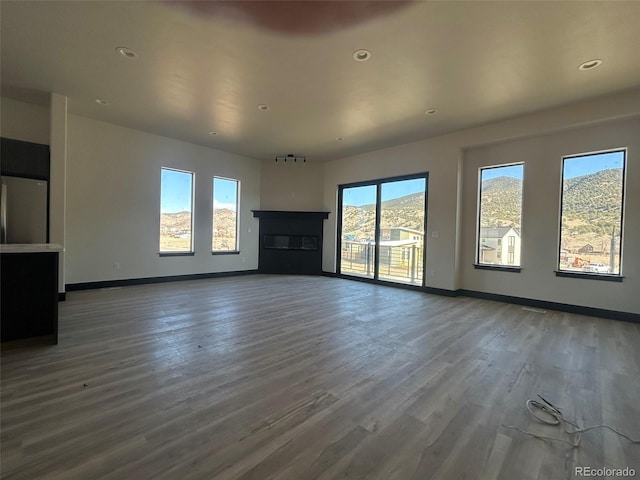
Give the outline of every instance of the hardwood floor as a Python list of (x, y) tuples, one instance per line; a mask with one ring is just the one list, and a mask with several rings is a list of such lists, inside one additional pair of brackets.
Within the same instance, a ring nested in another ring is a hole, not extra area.
[(606, 423), (633, 437), (640, 438), (640, 325), (557, 312), (537, 313), (512, 305), (467, 298), (451, 298), (333, 278), (254, 275), (70, 293), (60, 307), (60, 344), (13, 347), (2, 345), (1, 430), (2, 478), (91, 479), (428, 479), (575, 479), (574, 467), (632, 467), (640, 477), (640, 447), (603, 429), (584, 433), (578, 449), (560, 442), (539, 440), (500, 425), (512, 425), (541, 434), (569, 439), (560, 428), (538, 424), (525, 409), (525, 401), (539, 393), (560, 407), (567, 418), (583, 426)]

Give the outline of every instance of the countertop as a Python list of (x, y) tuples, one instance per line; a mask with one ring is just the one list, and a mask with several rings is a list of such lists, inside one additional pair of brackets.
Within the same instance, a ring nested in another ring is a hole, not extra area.
[(36, 253), (59, 252), (63, 252), (64, 250), (62, 246), (58, 244), (49, 243), (47, 244), (0, 244), (0, 253)]

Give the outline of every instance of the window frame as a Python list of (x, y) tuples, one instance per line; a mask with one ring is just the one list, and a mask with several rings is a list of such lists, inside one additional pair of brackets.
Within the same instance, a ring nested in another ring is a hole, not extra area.
[[(211, 202), (212, 209), (211, 222), (212, 220), (211, 229), (211, 241), (210, 246), (212, 255), (236, 255), (240, 253), (239, 243), (240, 241), (240, 201), (241, 181), (238, 179), (214, 175), (212, 179)], [(214, 250), (214, 243), (215, 239), (214, 235), (215, 221), (214, 223), (215, 207), (215, 185), (216, 179), (235, 182), (236, 186), (235, 193), (236, 196), (235, 209), (236, 216), (235, 221), (235, 242), (234, 249), (228, 250)]]
[[(480, 263), (481, 255), (480, 250), (482, 241), (481, 232), (482, 196), (482, 171), (500, 168), (522, 165), (522, 186), (520, 216), (520, 254), (522, 257), (522, 215), (524, 204), (524, 193), (525, 161), (514, 162), (492, 165), (478, 167), (478, 175), (477, 180), (478, 184), (477, 189), (476, 232), (474, 269), (510, 272), (520, 273), (522, 269), (522, 258), (521, 256), (519, 265), (505, 264), (496, 264)], [(503, 246), (500, 241), (497, 245), (501, 250)]]
[(162, 197), (163, 193), (162, 188), (162, 172), (166, 170), (180, 173), (189, 174), (191, 178), (190, 207), (191, 218), (190, 225), (190, 249), (186, 251), (177, 250), (173, 251), (169, 250), (164, 251), (160, 249), (160, 241), (158, 245), (159, 249), (158, 255), (161, 257), (180, 256), (195, 256), (195, 251), (194, 247), (195, 237), (194, 233), (195, 227), (195, 172), (187, 170), (180, 169), (173, 167), (161, 167), (160, 171), (161, 175), (160, 184), (160, 227), (158, 233), (160, 234), (162, 226)]
[[(555, 275), (559, 277), (588, 279), (618, 282), (622, 282), (623, 278), (623, 240), (625, 208), (626, 208), (625, 199), (626, 188), (628, 147), (618, 147), (614, 148), (562, 156), (560, 172), (560, 198), (558, 214), (558, 241), (556, 255), (556, 266)], [(561, 269), (562, 227), (564, 192), (565, 162), (568, 159), (573, 159), (606, 154), (620, 152), (623, 154), (620, 206), (620, 219), (619, 223), (620, 231), (619, 235), (620, 239), (619, 250), (619, 269), (618, 273), (607, 273), (585, 272), (566, 270)]]
[[(427, 245), (429, 212), (428, 211), (429, 181), (429, 172), (418, 173), (367, 180), (337, 185), (336, 236), (336, 257), (335, 262), (336, 275), (341, 278), (378, 284), (390, 284), (410, 289), (422, 289), (426, 287), (427, 277)], [(379, 272), (380, 268), (380, 242), (382, 231), (381, 219), (382, 187), (383, 184), (423, 178), (425, 182), (424, 199), (424, 225), (422, 269), (423, 273), (420, 285), (408, 283), (397, 282), (384, 278), (380, 278)], [(374, 236), (375, 240), (374, 253), (375, 262), (373, 276), (369, 277), (362, 277), (343, 272), (341, 267), (342, 261), (342, 237), (343, 215), (343, 193), (345, 189), (361, 187), (374, 186), (376, 190), (376, 206)]]

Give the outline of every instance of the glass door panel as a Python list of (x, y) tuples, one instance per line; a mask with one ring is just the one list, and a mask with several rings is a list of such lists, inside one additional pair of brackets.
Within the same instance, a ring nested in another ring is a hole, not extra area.
[(425, 201), (426, 179), (421, 177), (413, 179), (387, 182), (381, 183), (381, 191), (378, 265), (379, 279), (422, 286), (423, 285), (425, 214)]
[(341, 241), (340, 264), (340, 273), (370, 278), (374, 278), (375, 270), (375, 249), (376, 205), (377, 189), (376, 185), (367, 185), (365, 186), (351, 187), (342, 189), (342, 228), (340, 234)]

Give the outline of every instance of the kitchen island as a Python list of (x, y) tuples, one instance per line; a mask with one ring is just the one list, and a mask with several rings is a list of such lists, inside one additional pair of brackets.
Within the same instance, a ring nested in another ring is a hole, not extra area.
[(58, 341), (58, 279), (59, 257), (62, 247), (56, 244), (0, 244), (0, 250), (1, 292), (0, 315), (1, 328), (0, 337), (2, 342), (36, 337), (49, 338), (56, 345)]

